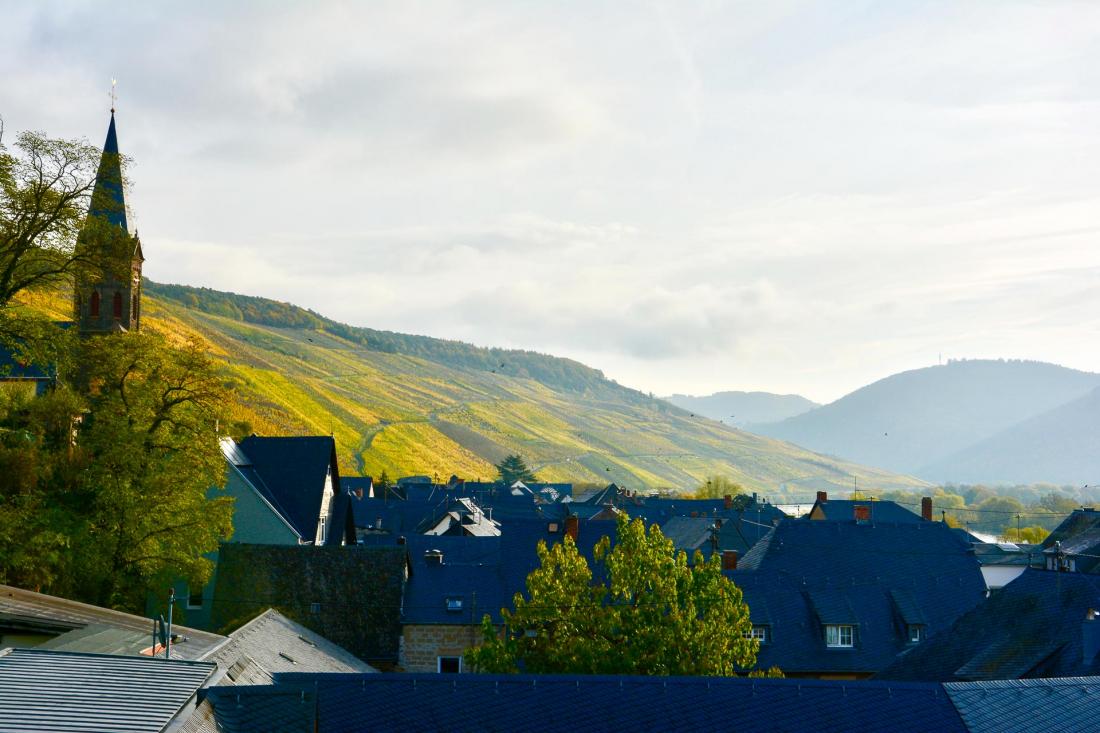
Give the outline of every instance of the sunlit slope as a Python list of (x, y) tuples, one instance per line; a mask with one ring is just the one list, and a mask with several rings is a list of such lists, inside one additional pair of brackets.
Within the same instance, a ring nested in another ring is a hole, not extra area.
[[(210, 353), (223, 362), (237, 390), (232, 419), (249, 421), (258, 434), (334, 434), (345, 472), (377, 475), (384, 470), (392, 476), (416, 474), (489, 478), (494, 474), (493, 464), (511, 452), (523, 455), (545, 481), (614, 482), (633, 488), (656, 487), (691, 488), (707, 475), (727, 474), (750, 489), (774, 493), (784, 483), (804, 494), (817, 487), (850, 487), (855, 475), (861, 487), (913, 487), (917, 480), (817, 455), (783, 442), (735, 430), (606, 380), (600, 373), (571, 361), (524, 352), (484, 350), (455, 342), (348, 328), (285, 304), (211, 291), (148, 283), (144, 304), (144, 326), (179, 338), (198, 334), (210, 344)], [(249, 307), (278, 307), (282, 316), (255, 315)], [(247, 321), (254, 320), (307, 322), (296, 328)], [(222, 301), (244, 304), (244, 312)]]

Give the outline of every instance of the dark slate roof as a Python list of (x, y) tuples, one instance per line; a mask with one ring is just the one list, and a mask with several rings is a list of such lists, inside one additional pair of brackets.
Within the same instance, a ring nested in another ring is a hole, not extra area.
[[(151, 621), (147, 618), (0, 584), (0, 628), (15, 632), (54, 633), (60, 635), (55, 640), (60, 647), (69, 644), (72, 651), (111, 651), (115, 653), (128, 654), (134, 651), (133, 644), (140, 639), (145, 643), (138, 650), (151, 646)], [(173, 644), (172, 650), (173, 658), (188, 660), (200, 659), (226, 642), (225, 636), (174, 624), (173, 631), (186, 639)], [(68, 634), (90, 628), (92, 631), (77, 635)], [(102, 633), (106, 628), (116, 632), (111, 634)]]
[[(334, 438), (327, 436), (264, 437), (253, 435), (239, 442), (239, 447), (251, 462), (251, 472), (260, 478), (257, 487), (273, 505), (282, 512), (287, 520), (304, 539), (311, 540), (316, 536), (327, 471), (332, 470), (333, 488), (338, 497), (344, 494), (339, 491), (340, 481), (337, 466)], [(343, 515), (333, 517), (332, 526), (342, 528)], [(329, 532), (329, 539), (335, 537), (338, 544), (340, 532)], [(340, 503), (334, 500), (334, 513)]]
[(622, 731), (701, 731), (720, 730), (785, 732), (852, 733), (888, 730), (892, 733), (963, 732), (963, 723), (940, 685), (776, 679), (754, 680), (745, 678), (404, 674), (370, 675), (310, 675), (278, 674), (276, 687), (210, 689), (207, 694), (227, 732), (262, 730), (277, 732), (306, 729), (324, 731), (370, 730), (525, 731), (563, 730), (578, 733)]
[(333, 546), (293, 546), (223, 543), (220, 547), (210, 624), (216, 628), (235, 628), (270, 607), (346, 649), (365, 661), (396, 659), (400, 630), (400, 612), (407, 568), (407, 553), (403, 547)]
[(1100, 512), (1090, 508), (1075, 510), (1045, 539), (1040, 547), (1044, 552), (1051, 553), (1058, 549), (1072, 558), (1076, 571), (1094, 573), (1100, 570)]
[(673, 546), (678, 550), (684, 550), (690, 554), (696, 550), (702, 550), (709, 556), (711, 540), (716, 531), (714, 518), (692, 517), (683, 517), (677, 516), (669, 519), (660, 527), (662, 534), (673, 542)]
[(1083, 731), (1096, 730), (1098, 726), (1097, 700), (1100, 696), (1100, 677), (1073, 678), (951, 683), (945, 684), (944, 688), (971, 733), (1032, 733), (1036, 731)]
[(112, 733), (162, 731), (177, 716), (215, 669), (214, 664), (179, 660), (72, 653), (31, 649), (0, 650), (0, 730), (11, 731), (62, 733), (66, 731), (102, 731)]
[(1028, 568), (1017, 578), (960, 618), (949, 630), (912, 649), (879, 674), (884, 679), (947, 681), (1076, 676), (1100, 674), (1100, 659), (1084, 661), (1082, 644), (1082, 624), (1089, 609), (1100, 609), (1100, 577), (1079, 573), (1064, 573)]
[[(486, 613), (499, 622), (501, 607), (511, 608), (514, 595), (526, 590), (526, 577), (538, 566), (537, 545), (541, 539), (550, 545), (563, 540), (563, 526), (560, 522), (554, 532), (550, 530), (551, 523), (544, 520), (511, 519), (502, 521), (500, 537), (465, 537), (409, 536), (406, 541), (413, 569), (406, 592), (403, 620), (407, 624), (478, 624)], [(603, 536), (616, 537), (615, 522), (581, 520), (578, 525), (577, 547), (591, 563), (593, 547)], [(443, 554), (443, 564), (429, 563), (424, 552), (439, 549)], [(447, 610), (447, 599), (462, 600), (462, 609)]]
[(811, 518), (815, 509), (820, 509), (824, 516), (823, 520), (816, 521), (850, 521), (854, 520), (855, 506), (868, 506), (872, 522), (916, 523), (924, 521), (920, 515), (892, 501), (884, 500), (844, 500), (830, 499), (824, 502), (817, 501), (810, 512), (802, 517), (803, 520), (815, 521)]
[(127, 225), (121, 169), (121, 162), (118, 145), (114, 113), (112, 112), (108, 130), (97, 174), (89, 215), (103, 217), (111, 224), (127, 230)]
[[(980, 568), (965, 542), (943, 524), (933, 522), (866, 525), (851, 523), (784, 520), (750, 551), (730, 576), (742, 589), (754, 623), (771, 624), (769, 642), (761, 647), (757, 661), (761, 668), (776, 665), (788, 673), (871, 673), (889, 666), (897, 654), (908, 648), (907, 619), (921, 619), (926, 637), (948, 629), (955, 620), (981, 602), (986, 591)], [(852, 624), (856, 627), (854, 648), (827, 648), (824, 629), (827, 624)], [(761, 617), (760, 607), (766, 609), (767, 619)]]
[[(378, 672), (343, 648), (304, 626), (289, 619), (274, 609), (269, 608), (230, 635), (230, 641), (203, 660), (216, 662), (220, 668), (228, 670), (244, 660), (258, 677), (266, 677), (269, 682), (272, 675), (279, 672)], [(231, 672), (221, 683), (251, 684), (256, 683), (243, 681)]]

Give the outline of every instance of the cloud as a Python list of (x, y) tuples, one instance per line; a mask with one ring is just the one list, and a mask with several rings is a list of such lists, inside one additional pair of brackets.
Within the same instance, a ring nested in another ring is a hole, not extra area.
[(92, 3), (40, 3), (7, 8), (0, 36), (12, 69), (0, 79), (0, 111), (9, 129), (42, 128), (56, 135), (103, 138), (109, 78), (120, 78), (119, 141), (135, 159), (131, 207), (140, 225), (150, 276), (289, 300), (351, 323), (555, 352), (589, 361), (625, 383), (663, 393), (749, 388), (805, 393), (822, 401), (896, 370), (935, 362), (936, 354), (1046, 358), (1100, 370), (1098, 268), (1100, 121), (1096, 35), (1100, 9), (1087, 4), (1006, 2), (991, 6), (797, 2), (661, 4), (648, 8), (590, 4), (441, 2), (211, 3), (136, 5), (111, 13)]

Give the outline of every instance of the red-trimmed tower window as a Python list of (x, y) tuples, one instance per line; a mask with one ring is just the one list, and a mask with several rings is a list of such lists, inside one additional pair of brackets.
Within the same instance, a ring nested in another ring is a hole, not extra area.
[(122, 317), (123, 301), (121, 293), (116, 291), (113, 300), (113, 317), (116, 319), (121, 319)]
[(98, 317), (100, 314), (100, 295), (98, 291), (94, 290), (90, 299), (90, 308), (89, 312), (91, 317)]

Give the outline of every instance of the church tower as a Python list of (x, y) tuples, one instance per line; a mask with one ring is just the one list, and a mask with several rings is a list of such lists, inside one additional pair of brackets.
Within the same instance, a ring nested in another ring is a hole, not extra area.
[(139, 330), (141, 310), (141, 272), (144, 259), (137, 234), (130, 235), (127, 224), (120, 156), (118, 146), (115, 121), (115, 112), (112, 107), (110, 123), (99, 166), (87, 220), (78, 238), (77, 247), (89, 256), (90, 265), (80, 269), (76, 277), (74, 297), (75, 318), (81, 336)]

